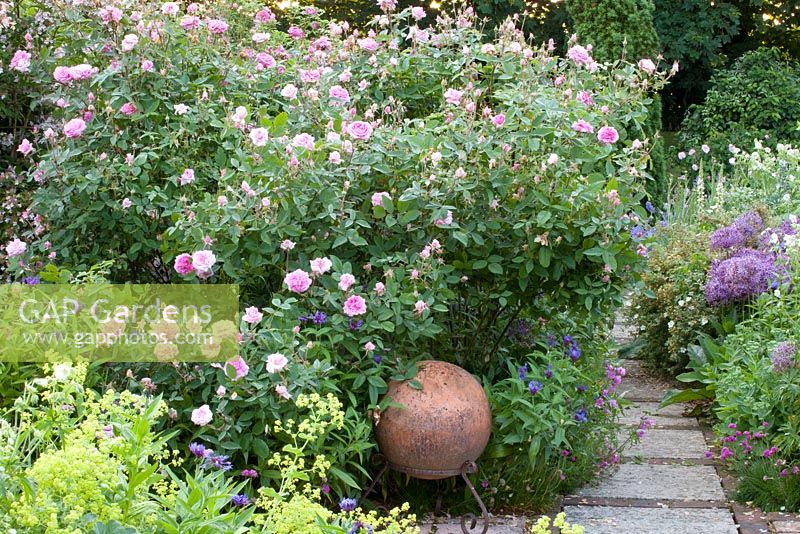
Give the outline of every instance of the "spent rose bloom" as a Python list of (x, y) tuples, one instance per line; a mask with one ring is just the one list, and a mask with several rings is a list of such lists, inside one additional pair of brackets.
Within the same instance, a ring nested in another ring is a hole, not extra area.
[(29, 71), (31, 63), (31, 54), (23, 50), (17, 50), (11, 60), (9, 64), (9, 68), (16, 71), (25, 73)]
[(202, 250), (192, 253), (192, 265), (196, 271), (200, 273), (209, 272), (212, 270), (213, 266), (216, 262), (216, 258), (213, 252), (209, 250)]
[(21, 255), (26, 251), (27, 247), (26, 243), (17, 238), (15, 238), (6, 244), (5, 248), (6, 252), (9, 257), (15, 257)]
[(80, 137), (86, 129), (86, 122), (80, 118), (72, 119), (66, 123), (63, 129), (64, 133), (67, 137), (72, 139)]
[(383, 191), (381, 192), (377, 192), (372, 194), (371, 201), (372, 206), (382, 206), (384, 197), (389, 201), (391, 201), (391, 197), (388, 192)]
[(17, 149), (17, 152), (20, 152), (23, 156), (27, 156), (33, 152), (34, 152), (34, 148), (31, 142), (26, 138), (21, 141), (21, 142)]
[(451, 88), (444, 93), (444, 97), (449, 104), (454, 105), (459, 105), (463, 96), (463, 91), (459, 91)]
[(385, 286), (382, 282), (377, 282), (374, 287), (374, 291), (377, 295), (382, 296), (385, 292)]
[(656, 66), (653, 61), (648, 58), (644, 58), (639, 60), (638, 65), (639, 68), (649, 74), (653, 74), (656, 70)]
[(372, 135), (373, 131), (372, 125), (367, 122), (363, 121), (355, 121), (347, 124), (347, 131), (348, 135), (354, 139), (359, 140), (367, 140)]
[(310, 261), (311, 269), (312, 273), (317, 275), (321, 275), (327, 272), (331, 269), (332, 265), (331, 260), (326, 257), (321, 258), (316, 258)]
[(269, 373), (279, 373), (288, 365), (288, 361), (287, 357), (280, 353), (273, 353), (268, 356), (266, 368)]
[(417, 314), (421, 314), (426, 310), (428, 309), (428, 304), (421, 300), (418, 300), (415, 304), (415, 311)]
[(344, 304), (343, 309), (344, 314), (350, 317), (352, 317), (365, 314), (367, 310), (366, 303), (362, 296), (357, 295), (353, 295), (347, 299)]
[(258, 127), (251, 130), (249, 137), (254, 146), (261, 147), (265, 146), (267, 142), (269, 137), (269, 133), (267, 129), (262, 127)]
[(276, 386), (275, 390), (278, 395), (283, 398), (289, 401), (292, 397), (288, 390), (286, 386), (282, 384), (280, 384)]
[(295, 247), (295, 243), (288, 239), (286, 239), (281, 242), (280, 247), (282, 250), (287, 251), (293, 250)]
[(256, 324), (263, 319), (263, 315), (256, 306), (251, 306), (245, 309), (243, 319), (244, 321), (250, 324)]
[(348, 291), (349, 289), (356, 281), (355, 277), (349, 273), (345, 273), (341, 275), (340, 280), (338, 287), (343, 291)]
[(199, 426), (204, 426), (210, 423), (212, 419), (213, 415), (208, 405), (205, 404), (200, 407), (193, 410), (191, 414), (191, 419), (193, 423)]
[(298, 89), (295, 85), (290, 83), (283, 87), (280, 94), (285, 98), (292, 100), (297, 96)]
[(178, 103), (180, 104), (175, 104), (173, 108), (176, 115), (182, 116), (183, 115), (189, 112), (189, 108), (186, 104)]
[(175, 271), (184, 276), (190, 274), (194, 272), (194, 268), (191, 255), (187, 253), (183, 253), (176, 257), (174, 264)]
[(124, 209), (129, 209), (132, 205), (132, 203), (130, 199), (128, 198), (124, 198), (121, 202), (121, 207)]
[(187, 167), (183, 172), (179, 180), (180, 185), (186, 185), (195, 181), (195, 174), (193, 169)]
[(310, 286), (312, 282), (311, 277), (304, 270), (298, 269), (289, 273), (285, 277), (284, 282), (290, 291), (297, 293), (304, 293)]
[(599, 141), (605, 144), (612, 144), (619, 140), (619, 136), (617, 131), (615, 128), (608, 126), (602, 126), (598, 132), (597, 137)]

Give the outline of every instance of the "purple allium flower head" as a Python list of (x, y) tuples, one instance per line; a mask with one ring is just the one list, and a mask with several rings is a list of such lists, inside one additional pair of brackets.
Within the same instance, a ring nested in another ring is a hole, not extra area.
[(793, 343), (784, 341), (778, 344), (772, 352), (771, 357), (773, 372), (781, 372), (793, 366), (795, 362), (794, 360), (796, 349), (795, 345)]
[(237, 507), (244, 507), (250, 505), (250, 500), (248, 496), (243, 494), (236, 494), (231, 499), (232, 504)]
[(754, 211), (749, 211), (737, 217), (729, 226), (718, 229), (712, 234), (710, 240), (710, 246), (712, 250), (718, 250), (735, 249), (744, 247), (758, 235), (764, 227), (763, 221), (758, 213)]
[(352, 511), (356, 508), (357, 504), (357, 500), (350, 498), (342, 498), (339, 503), (339, 506), (342, 511), (347, 512)]
[(528, 383), (528, 388), (531, 394), (534, 395), (540, 391), (543, 387), (543, 383), (533, 380)]
[(712, 264), (709, 276), (709, 280), (705, 288), (705, 296), (710, 305), (721, 305), (736, 301), (742, 301), (767, 291), (777, 274), (775, 258), (773, 254), (753, 249), (746, 248), (738, 251), (728, 258), (723, 260), (715, 260)]

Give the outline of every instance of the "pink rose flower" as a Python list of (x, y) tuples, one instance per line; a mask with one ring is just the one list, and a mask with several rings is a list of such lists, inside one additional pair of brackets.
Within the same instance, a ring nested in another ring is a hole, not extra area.
[(228, 25), (225, 21), (218, 19), (209, 19), (207, 22), (207, 26), (210, 33), (219, 35), (223, 34), (228, 30)]
[(286, 239), (281, 242), (280, 247), (282, 250), (287, 251), (293, 250), (295, 247), (295, 243), (288, 239)]
[(19, 72), (25, 73), (29, 72), (30, 67), (31, 63), (31, 54), (26, 51), (22, 50), (17, 50), (9, 63), (9, 67), (11, 70), (15, 70)]
[(137, 108), (135, 104), (131, 102), (127, 102), (121, 106), (120, 111), (123, 115), (130, 116), (136, 113), (137, 112)]
[(161, 7), (161, 12), (166, 15), (172, 16), (176, 15), (179, 11), (179, 7), (178, 3), (174, 2), (165, 2)]
[(193, 423), (199, 426), (204, 426), (210, 423), (212, 419), (213, 415), (208, 405), (205, 404), (200, 407), (192, 411), (191, 415), (191, 419)]
[[(226, 362), (226, 367), (230, 366), (235, 372), (233, 380), (238, 380), (246, 376), (249, 372), (249, 367), (245, 361), (241, 356), (237, 356), (238, 357), (233, 360)], [(226, 373), (227, 375), (227, 368)]]
[(129, 209), (132, 205), (132, 203), (130, 199), (128, 198), (124, 198), (121, 202), (121, 207), (124, 209)]
[(612, 144), (618, 141), (619, 137), (618, 133), (615, 128), (607, 126), (603, 126), (598, 132), (597, 137), (599, 141), (605, 144)]
[(347, 299), (344, 304), (343, 309), (344, 314), (350, 317), (352, 317), (365, 314), (367, 310), (366, 303), (362, 296), (357, 295), (353, 295)]
[(372, 135), (373, 131), (372, 125), (367, 122), (361, 121), (355, 121), (347, 124), (347, 131), (348, 135), (354, 139), (359, 140), (367, 140)]
[(450, 88), (444, 93), (444, 97), (449, 104), (454, 105), (459, 105), (464, 93), (460, 91)]
[(174, 263), (174, 268), (176, 272), (183, 276), (189, 275), (194, 272), (194, 268), (191, 255), (187, 253), (183, 253), (176, 257)]
[(262, 127), (258, 127), (251, 130), (249, 136), (252, 143), (257, 147), (261, 147), (265, 146), (269, 138), (269, 133), (267, 129)]
[(192, 256), (192, 266), (199, 273), (211, 273), (213, 266), (216, 262), (216, 258), (213, 252), (209, 250), (201, 250), (193, 253)]
[(579, 45), (575, 45), (569, 49), (567, 53), (567, 57), (580, 66), (591, 64), (593, 61), (587, 49)]
[(368, 342), (365, 343), (364, 348), (367, 352), (371, 352), (375, 350), (377, 348), (376, 347), (373, 343), (368, 341)]
[(391, 201), (391, 197), (388, 192), (377, 192), (372, 194), (371, 201), (372, 206), (382, 206), (384, 197), (389, 201)]
[(261, 69), (268, 68), (274, 68), (277, 64), (277, 62), (273, 56), (265, 52), (262, 52), (257, 54), (255, 58), (259, 68)]
[(55, 80), (59, 83), (63, 85), (67, 85), (72, 81), (72, 77), (70, 72), (70, 68), (63, 66), (57, 66), (53, 72), (53, 76)]
[(138, 36), (134, 34), (126, 34), (121, 42), (121, 50), (124, 52), (128, 52), (132, 50), (138, 44), (139, 40)]
[(426, 13), (422, 7), (416, 6), (411, 8), (411, 14), (414, 19), (418, 21), (426, 17)]
[(421, 315), (424, 311), (428, 309), (428, 304), (421, 300), (418, 300), (415, 304), (415, 313), (416, 313)]
[(340, 101), (345, 103), (350, 100), (350, 96), (348, 91), (344, 88), (338, 85), (334, 85), (329, 90), (329, 97)]
[(653, 74), (656, 70), (656, 66), (653, 61), (647, 58), (639, 59), (638, 66), (639, 68), (649, 74)]
[(188, 168), (183, 171), (179, 181), (180, 185), (186, 185), (195, 181), (195, 174), (193, 169)]
[(349, 289), (356, 281), (355, 277), (351, 273), (346, 273), (341, 275), (340, 280), (338, 286), (342, 291), (348, 291)]
[(280, 384), (276, 386), (275, 390), (278, 395), (283, 398), (289, 401), (292, 397), (285, 385), (281, 384)]
[(293, 25), (287, 30), (287, 34), (294, 39), (301, 39), (304, 37), (304, 33), (302, 29), (298, 27)]
[(308, 273), (300, 269), (299, 269), (287, 274), (284, 280), (284, 282), (287, 286), (289, 290), (295, 293), (304, 293), (311, 286), (312, 280)]
[(23, 156), (27, 156), (33, 152), (34, 152), (34, 148), (30, 141), (26, 138), (21, 141), (21, 142), (17, 149)]
[(145, 72), (152, 72), (154, 69), (154, 64), (151, 60), (147, 59), (144, 59), (141, 63), (140, 68)]
[(185, 30), (191, 30), (199, 28), (200, 24), (200, 20), (197, 16), (191, 15), (187, 15), (181, 18), (180, 25)]
[(341, 164), (342, 160), (341, 155), (338, 151), (334, 151), (329, 154), (329, 155), (328, 159), (331, 164), (337, 165)]
[(66, 123), (63, 130), (65, 135), (69, 138), (73, 138), (72, 139), (80, 137), (86, 129), (86, 122), (80, 118), (76, 118), (71, 120)]
[(501, 113), (496, 115), (492, 118), (492, 122), (496, 128), (498, 128), (502, 127), (505, 123), (506, 119), (505, 115)]
[(374, 287), (373, 291), (379, 296), (382, 296), (385, 292), (385, 286), (382, 282), (377, 282)]
[(593, 127), (586, 120), (581, 119), (572, 123), (572, 129), (577, 132), (584, 133), (593, 133)]
[(311, 271), (316, 275), (321, 275), (329, 271), (332, 266), (332, 262), (326, 257), (321, 258), (316, 258), (310, 261)]
[(278, 373), (282, 371), (288, 364), (288, 359), (283, 354), (279, 353), (274, 353), (268, 356), (267, 361), (266, 368), (269, 373)]
[(21, 255), (26, 251), (27, 247), (26, 243), (17, 238), (15, 238), (6, 244), (5, 249), (7, 254), (9, 258), (14, 257)]
[(243, 317), (244, 321), (250, 324), (256, 324), (263, 319), (263, 315), (256, 306), (252, 306), (245, 309), (245, 313)]
[(310, 135), (306, 133), (300, 133), (294, 137), (292, 141), (292, 145), (298, 147), (303, 148), (309, 151), (313, 151), (314, 147), (315, 139)]
[(375, 39), (371, 37), (366, 37), (368, 38), (358, 39), (358, 43), (359, 47), (367, 51), (371, 52), (375, 52), (379, 47), (379, 43)]

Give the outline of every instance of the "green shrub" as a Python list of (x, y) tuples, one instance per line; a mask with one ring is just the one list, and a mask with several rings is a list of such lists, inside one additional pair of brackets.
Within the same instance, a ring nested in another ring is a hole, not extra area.
[(702, 104), (692, 106), (684, 122), (681, 137), (686, 147), (708, 144), (715, 154), (725, 154), (729, 144), (744, 148), (750, 147), (756, 138), (773, 147), (779, 142), (800, 142), (800, 108), (797, 104), (800, 100), (800, 64), (787, 59), (779, 50), (772, 48), (762, 48), (747, 53), (738, 59), (728, 68), (715, 73), (705, 100)]

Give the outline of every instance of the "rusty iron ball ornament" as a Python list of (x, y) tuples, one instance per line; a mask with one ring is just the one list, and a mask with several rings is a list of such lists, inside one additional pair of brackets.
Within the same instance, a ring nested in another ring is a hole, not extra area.
[[(440, 361), (425, 360), (419, 363), (416, 377), (417, 387), (413, 387), (410, 381), (392, 381), (385, 396), (394, 404), (403, 407), (391, 406), (382, 412), (375, 428), (377, 441), (385, 464), (366, 494), (389, 468), (420, 479), (433, 480), (461, 475), (481, 509), (484, 522), (482, 533), (488, 530), (488, 512), (467, 475), (477, 472), (476, 461), (486, 447), (491, 433), (491, 413), (487, 397), (480, 383), (470, 373), (458, 366)], [(477, 526), (477, 518), (472, 514), (466, 514), (461, 521), (462, 531), (466, 533)]]

